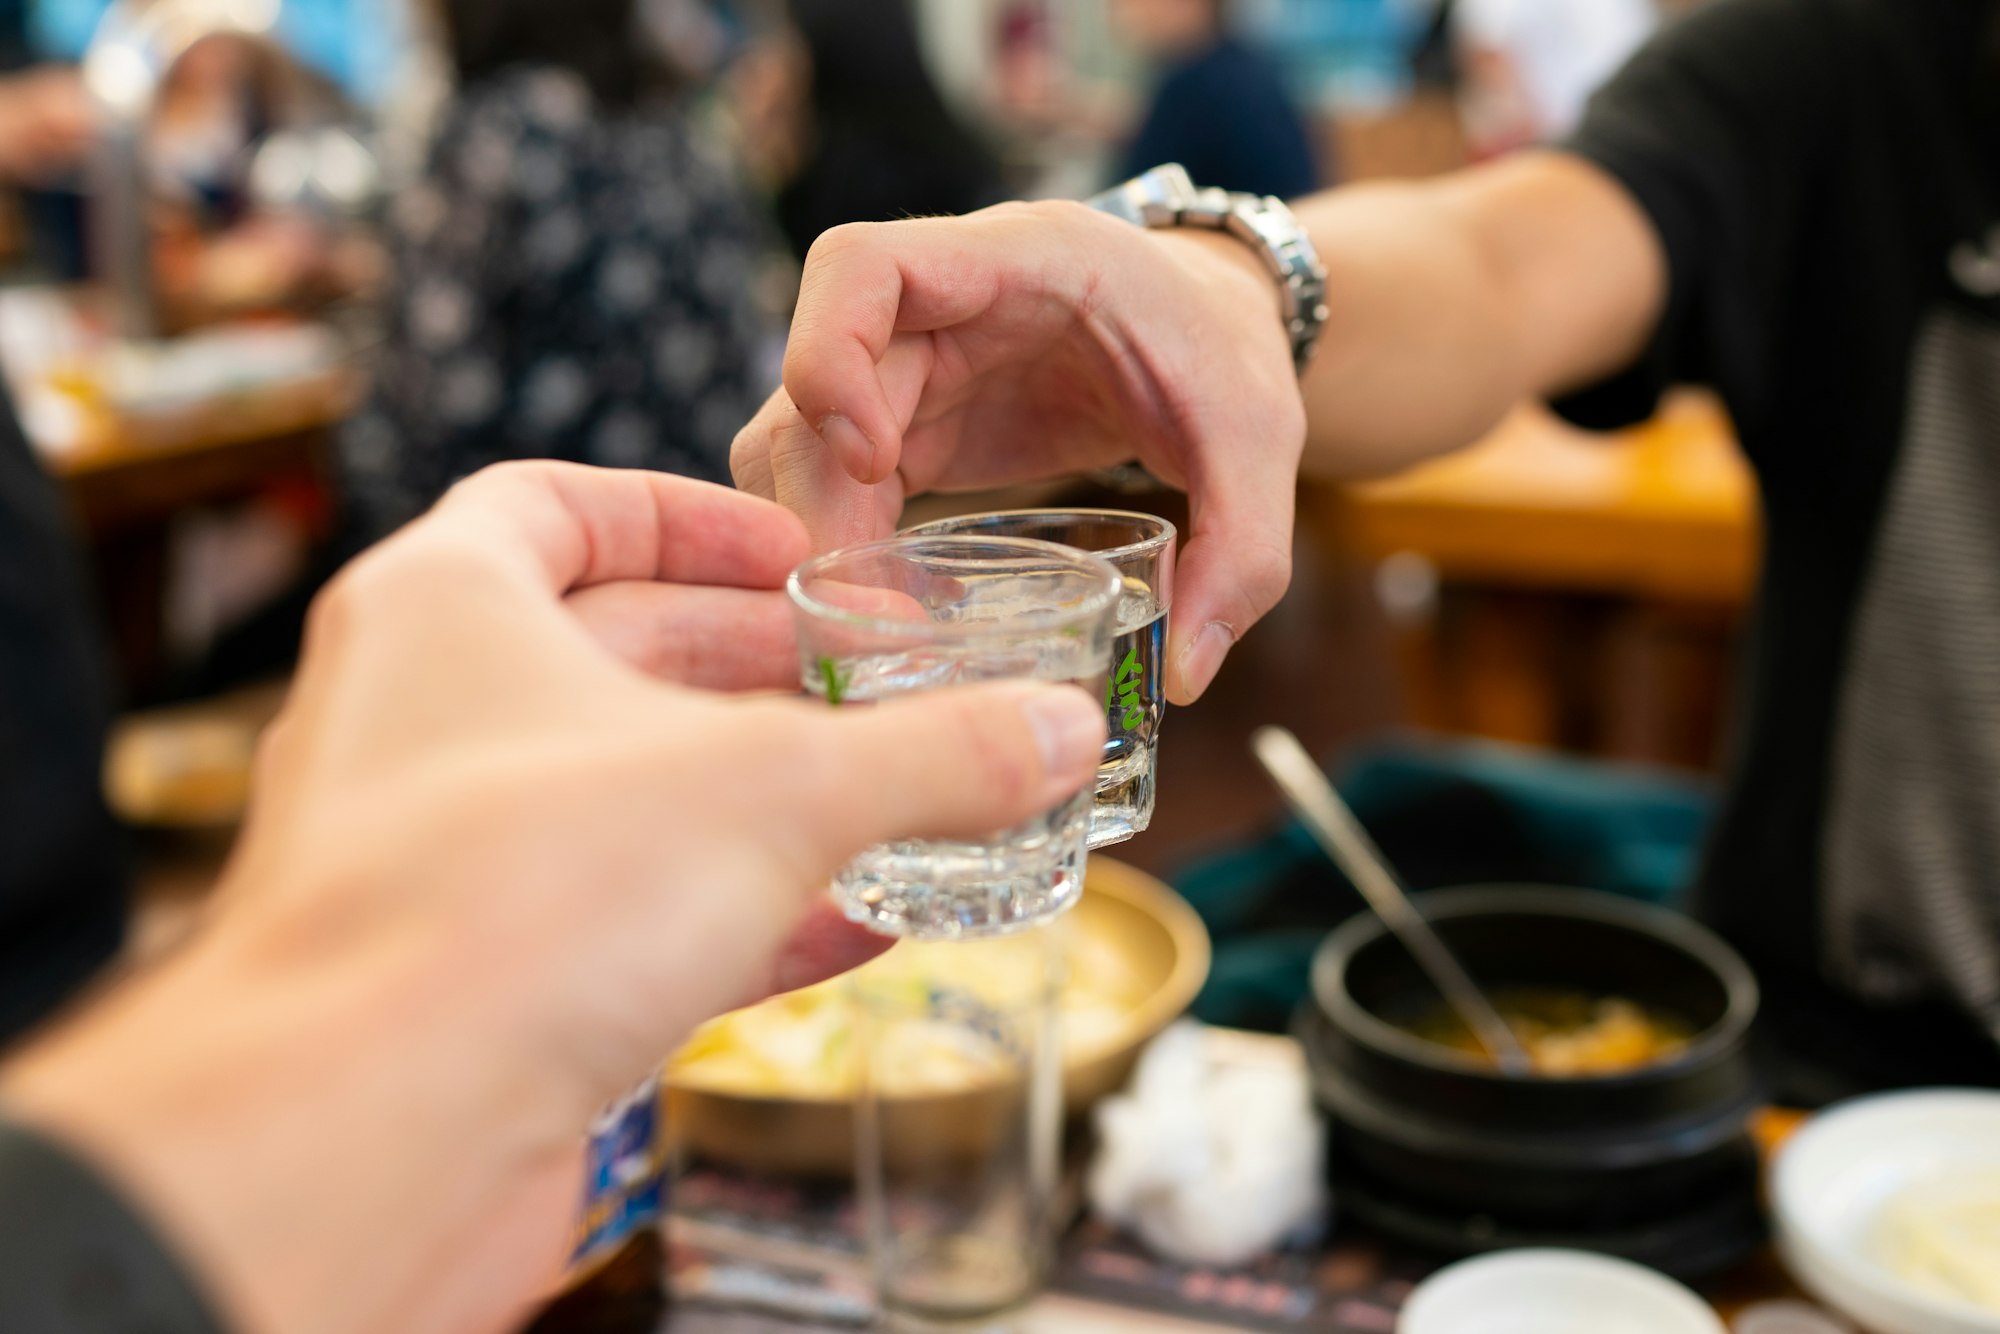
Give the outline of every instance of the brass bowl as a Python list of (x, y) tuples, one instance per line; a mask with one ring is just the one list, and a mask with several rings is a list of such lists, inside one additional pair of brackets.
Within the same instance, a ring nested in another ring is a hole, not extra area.
[[(1114, 860), (1092, 855), (1087, 864), (1085, 893), (1065, 925), (1092, 949), (1113, 949), (1133, 980), (1136, 998), (1117, 1027), (1084, 1044), (1069, 1044), (1064, 1063), (1065, 1102), (1071, 1117), (1079, 1116), (1124, 1084), (1145, 1044), (1185, 1011), (1207, 978), (1211, 947), (1203, 924), (1187, 903), (1161, 881)], [(667, 1123), (684, 1150), (747, 1170), (793, 1175), (844, 1176), (851, 1174), (853, 1142), (851, 1097), (748, 1095), (720, 1080), (702, 1080), (700, 1070), (675, 1071), (670, 1063), (666, 1084)], [(922, 1124), (943, 1139), (978, 1138), (991, 1117), (982, 1113), (992, 1092), (972, 1089), (962, 1094), (924, 1096)]]

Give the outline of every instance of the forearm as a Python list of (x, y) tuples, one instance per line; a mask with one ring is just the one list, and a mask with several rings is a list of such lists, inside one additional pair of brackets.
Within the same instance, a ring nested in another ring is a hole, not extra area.
[(1296, 206), (1329, 270), (1329, 322), (1303, 386), (1309, 426), (1304, 468), (1320, 475), (1351, 477), (1391, 472), (1476, 440), (1521, 400), (1578, 386), (1628, 365), (1644, 347), (1664, 298), (1664, 261), (1650, 223), (1622, 188), (1593, 166), (1566, 155), (1540, 152), (1432, 181), (1367, 185), (1329, 192)]

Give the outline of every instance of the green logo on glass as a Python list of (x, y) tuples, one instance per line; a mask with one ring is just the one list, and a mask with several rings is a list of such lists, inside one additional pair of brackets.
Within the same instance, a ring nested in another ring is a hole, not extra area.
[(1145, 715), (1141, 700), (1141, 691), (1143, 684), (1143, 670), (1139, 658), (1139, 650), (1136, 643), (1107, 683), (1106, 710), (1125, 709), (1119, 721), (1123, 728), (1130, 730), (1138, 728), (1144, 720)]

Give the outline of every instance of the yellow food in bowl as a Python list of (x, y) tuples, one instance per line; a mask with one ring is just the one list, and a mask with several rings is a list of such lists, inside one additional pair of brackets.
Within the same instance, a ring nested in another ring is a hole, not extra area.
[[(1650, 1009), (1622, 997), (1594, 997), (1584, 993), (1550, 989), (1516, 988), (1495, 990), (1490, 999), (1530, 1057), (1538, 1074), (1559, 1079), (1621, 1074), (1669, 1060), (1685, 1049), (1694, 1034), (1679, 1017)], [(1407, 1027), (1416, 1036), (1490, 1064), (1491, 1055), (1451, 1007), (1441, 1005)]]
[[(1031, 934), (972, 944), (902, 945), (849, 977), (786, 995), (714, 1020), (696, 1032), (668, 1064), (669, 1081), (742, 1097), (842, 1100), (855, 1096), (858, 1080), (856, 1030), (858, 989), (941, 988), (1012, 1008), (1030, 1003), (1054, 963), (1060, 1028), (1066, 1062), (1089, 1058), (1126, 1039), (1130, 1012), (1147, 996), (1146, 980), (1115, 942), (1072, 929), (1053, 942)], [(896, 1045), (884, 1059), (885, 1091), (892, 1096), (946, 1095), (979, 1087), (996, 1076), (976, 1055), (951, 1042), (947, 1026), (931, 1033), (919, 1026), (893, 1034)]]
[[(858, 1086), (856, 1009), (846, 983), (837, 982), (721, 1019), (700, 1031), (667, 1068), (668, 1121), (690, 1155), (758, 1172), (811, 1176), (845, 1176), (851, 1171), (854, 1134), (850, 1108)], [(1068, 975), (1060, 996), (1064, 1104), (1069, 1115), (1079, 1115), (1125, 1082), (1143, 1044), (1185, 1010), (1208, 974), (1208, 938), (1195, 912), (1166, 885), (1112, 858), (1093, 855), (1080, 903), (1054, 926)], [(962, 1064), (957, 1070), (919, 1072), (933, 1089), (946, 1080), (950, 1091), (912, 1095), (934, 1103), (938, 1115), (908, 1147), (914, 1152), (955, 1152), (984, 1134), (981, 1101), (994, 1081)], [(963, 983), (979, 971), (966, 968), (967, 945), (914, 946), (905, 944), (861, 972), (897, 986), (927, 975)], [(1003, 979), (1041, 976), (1018, 963), (989, 969)], [(990, 978), (984, 995), (996, 997)]]

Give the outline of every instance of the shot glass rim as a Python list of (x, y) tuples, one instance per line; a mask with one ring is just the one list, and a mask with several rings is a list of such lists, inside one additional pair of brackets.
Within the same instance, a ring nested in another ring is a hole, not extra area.
[[(1092, 507), (1027, 508), (985, 511), (933, 520), (898, 531), (897, 537), (958, 536), (968, 534), (952, 531), (954, 526), (989, 519), (1047, 519), (1053, 522), (1064, 518), (1137, 520), (1158, 525), (1161, 531), (1150, 537), (1120, 546), (1084, 553), (1108, 560), (1144, 554), (1173, 543), (1178, 538), (1178, 528), (1171, 520), (1145, 512)], [(1070, 550), (1084, 550), (1061, 543), (1049, 543)], [(1044, 539), (1016, 538), (1011, 540), (1048, 541)]]
[[(900, 534), (846, 547), (809, 558), (787, 576), (786, 592), (795, 610), (812, 618), (884, 635), (921, 639), (972, 639), (986, 636), (1044, 632), (1104, 615), (1114, 607), (1124, 585), (1123, 577), (1104, 555), (1035, 539), (947, 534)], [(838, 560), (901, 548), (920, 542), (962, 543), (1016, 548), (1024, 554), (1056, 559), (1074, 567), (1097, 567), (1090, 572), (1101, 577), (1099, 587), (1077, 605), (1039, 609), (1007, 620), (1005, 630), (997, 630), (993, 622), (948, 623), (899, 620), (863, 614), (830, 605), (812, 596), (805, 588), (805, 580)]]

